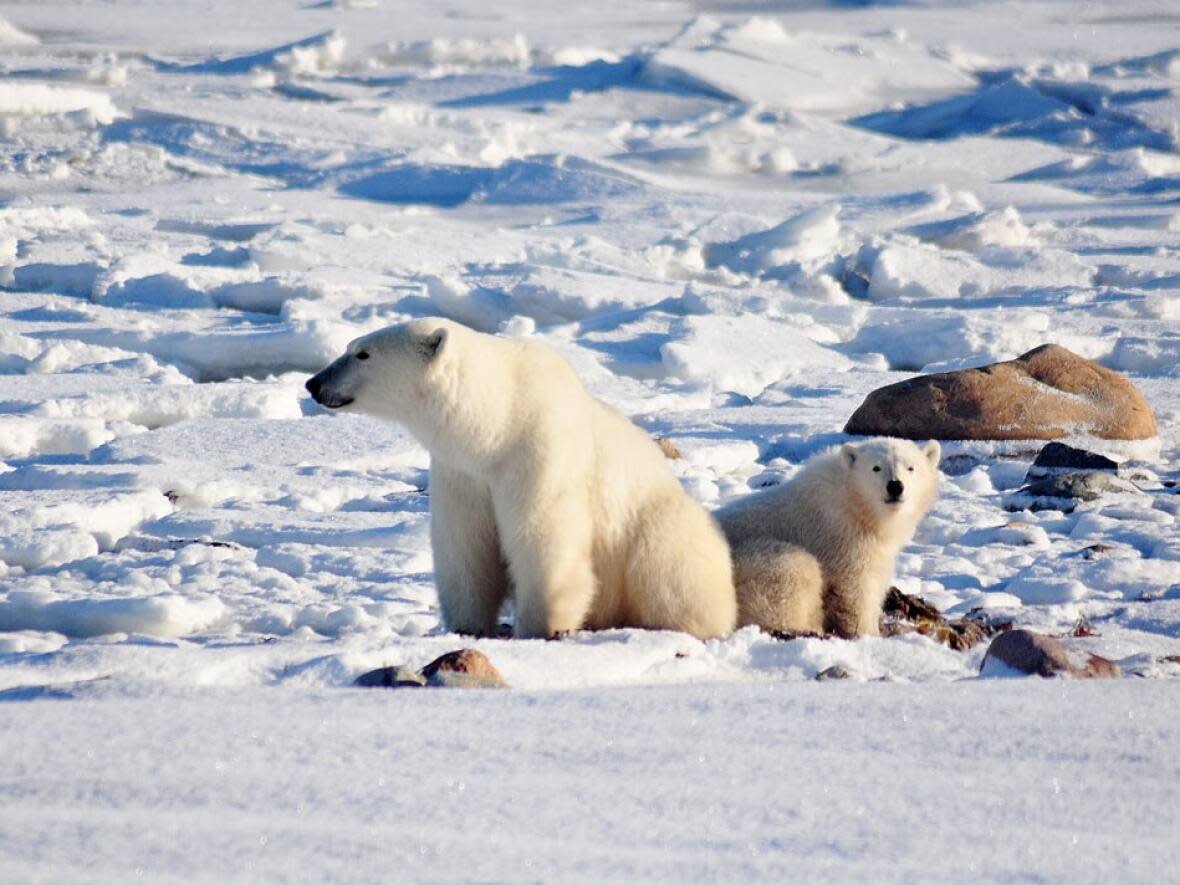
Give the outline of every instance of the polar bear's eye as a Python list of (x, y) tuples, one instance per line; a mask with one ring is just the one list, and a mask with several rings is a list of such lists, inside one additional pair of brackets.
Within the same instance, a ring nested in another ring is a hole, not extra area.
[(878, 465), (877, 465), (873, 467), (873, 471), (876, 472), (881, 472), (882, 468)]
[(370, 355), (367, 351), (360, 351), (356, 354), (356, 358), (363, 361), (369, 359)]
[(909, 466), (908, 469), (909, 472), (914, 472), (914, 468), (915, 469), (913, 466)]

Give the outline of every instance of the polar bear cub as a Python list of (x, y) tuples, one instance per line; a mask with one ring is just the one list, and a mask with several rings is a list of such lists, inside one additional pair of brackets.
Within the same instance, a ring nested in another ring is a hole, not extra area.
[(402, 423), (428, 450), (431, 457), (430, 489), (431, 531), (436, 582), (444, 621), (449, 630), (495, 636), (499, 611), (510, 593), (515, 605), (515, 636), (550, 637), (579, 629), (629, 626), (681, 630), (702, 638), (724, 635), (735, 627), (736, 605), (728, 545), (711, 516), (682, 489), (654, 440), (619, 413), (591, 395), (562, 356), (538, 342), (497, 338), (444, 319), (421, 319), (381, 330), (353, 341), (342, 356), (306, 383), (316, 401), (331, 409), (368, 413)]
[(907, 440), (881, 438), (835, 448), (813, 458), (786, 484), (737, 500), (716, 513), (731, 546), (739, 605), (739, 624), (793, 632), (833, 632), (843, 636), (879, 635), (879, 620), (897, 556), (937, 497), (940, 444), (933, 440), (920, 447)]

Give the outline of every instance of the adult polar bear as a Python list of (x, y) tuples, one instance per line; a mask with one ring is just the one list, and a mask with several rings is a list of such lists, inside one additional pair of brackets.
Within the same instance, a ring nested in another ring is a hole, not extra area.
[(494, 338), (445, 319), (419, 319), (353, 340), (344, 354), (306, 383), (315, 400), (328, 408), (360, 411), (402, 423), (431, 453), (431, 532), (437, 589), (446, 626), (460, 632), (495, 635), (499, 610), (510, 592), (514, 599), (516, 637), (549, 637), (579, 629), (629, 626), (681, 630), (702, 638), (728, 634), (736, 624), (736, 601), (727, 542), (709, 515), (684, 492), (657, 445), (626, 418), (591, 395), (562, 356), (538, 342)]

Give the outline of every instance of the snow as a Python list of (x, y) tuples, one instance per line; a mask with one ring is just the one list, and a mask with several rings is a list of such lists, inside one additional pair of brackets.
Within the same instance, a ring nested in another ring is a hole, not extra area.
[(36, 45), (39, 41), (33, 36), (16, 27), (4, 18), (0, 17), (0, 45), (7, 46), (23, 46)]
[[(1150, 881), (1172, 857), (1176, 722), (1161, 722), (1149, 712), (1171, 703), (1171, 685), (1151, 679), (1105, 686), (994, 681), (968, 686), (752, 684), (548, 692), (323, 693), (295, 685), (259, 693), (192, 687), (166, 706), (153, 690), (129, 697), (113, 695), (108, 680), (63, 685), (54, 692), (10, 694), (20, 715), (0, 718), (8, 777), (19, 777), (20, 816), (10, 815), (0, 837), (5, 879), (24, 880), (51, 870), (61, 881), (106, 873), (112, 878), (375, 882), (397, 877), (439, 881), (546, 879), (607, 881), (713, 879), (929, 880), (946, 873), (992, 879), (1059, 878), (1063, 869), (1099, 879)], [(140, 646), (139, 652), (169, 658), (176, 649)], [(91, 721), (85, 731), (69, 727), (79, 714)], [(429, 801), (421, 801), (424, 777), (432, 783)], [(1076, 715), (1100, 706), (1101, 717)], [(753, 756), (751, 745), (774, 747)], [(686, 713), (668, 718), (669, 705)]]
[(0, 115), (19, 115), (32, 116), (84, 111), (89, 112), (98, 123), (109, 123), (117, 116), (117, 110), (108, 95), (87, 90), (60, 88), (41, 84), (5, 83), (0, 88)]
[[(48, 0), (7, 6), (0, 22), (0, 694), (0, 879), (16, 881), (251, 879), (407, 880), (930, 879), (952, 869), (974, 878), (1153, 880), (1175, 864), (1178, 717), (1169, 682), (1180, 675), (1180, 445), (1179, 54), (1174, 14), (1154, 0), (1115, 4), (816, 3), (631, 5), (450, 2), (445, 10), (379, 0), (162, 2), (145, 6)], [(1068, 640), (1140, 677), (1103, 684), (1033, 682), (922, 637), (781, 641), (749, 627), (719, 641), (618, 629), (552, 643), (465, 639), (442, 632), (431, 573), (428, 456), (400, 427), (318, 410), (301, 385), (357, 335), (412, 317), (442, 313), (494, 334), (536, 337), (563, 352), (592, 390), (683, 453), (670, 467), (709, 509), (791, 476), (810, 455), (844, 440), (843, 423), (870, 391), (920, 372), (978, 366), (1053, 341), (1130, 376), (1157, 412), (1159, 438), (1131, 443), (1073, 439), (1119, 460), (1127, 491), (1062, 510), (1013, 511), (1037, 444), (955, 441), (944, 446), (941, 498), (899, 559), (896, 584), (956, 616), (975, 609), (1056, 635), (1086, 619), (1095, 635)], [(371, 692), (349, 687), (361, 672), (394, 663), (415, 667), (466, 644), (485, 651), (513, 687), (507, 692)]]

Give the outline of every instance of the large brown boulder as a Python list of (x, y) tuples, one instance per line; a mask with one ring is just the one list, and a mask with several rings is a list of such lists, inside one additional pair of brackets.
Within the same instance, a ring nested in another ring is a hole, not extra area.
[(972, 440), (1052, 439), (1085, 434), (1111, 440), (1149, 439), (1157, 435), (1157, 424), (1152, 410), (1135, 386), (1125, 377), (1057, 345), (1047, 343), (1015, 359), (977, 368), (920, 376), (873, 391), (846, 423), (845, 433), (863, 435), (883, 435), (915, 439)]

